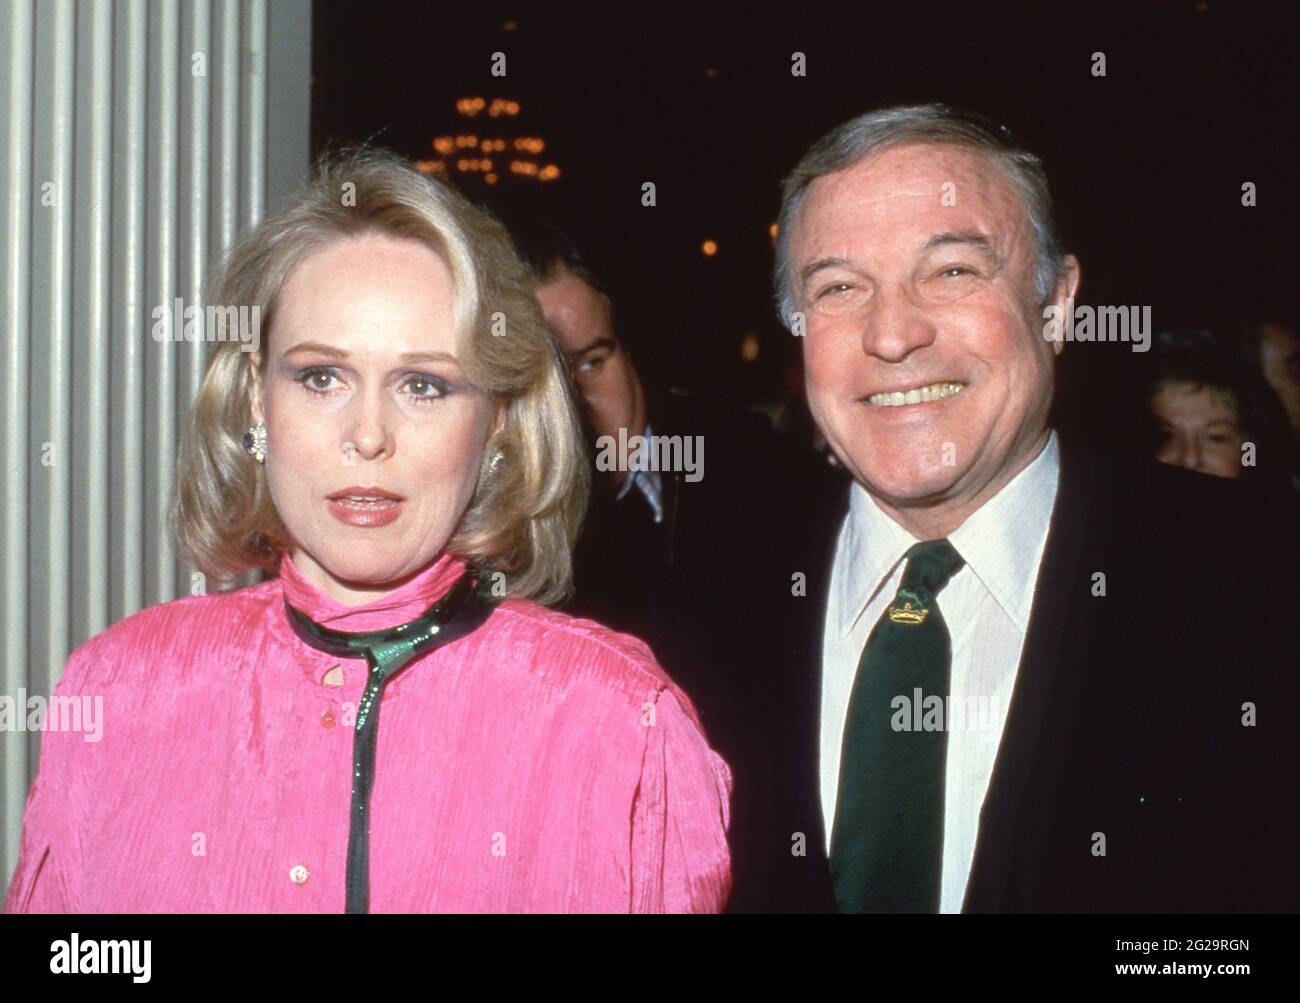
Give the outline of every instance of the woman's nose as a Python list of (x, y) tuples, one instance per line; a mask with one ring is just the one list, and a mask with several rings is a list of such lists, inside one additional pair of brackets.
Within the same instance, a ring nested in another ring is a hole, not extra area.
[(367, 394), (358, 396), (350, 413), (351, 425), (343, 449), (345, 456), (369, 460), (380, 458), (392, 451), (391, 421), (386, 403), (380, 394)]
[(1169, 436), (1157, 451), (1156, 459), (1164, 463), (1195, 470), (1199, 468), (1200, 457), (1193, 440), (1186, 436), (1179, 434)]

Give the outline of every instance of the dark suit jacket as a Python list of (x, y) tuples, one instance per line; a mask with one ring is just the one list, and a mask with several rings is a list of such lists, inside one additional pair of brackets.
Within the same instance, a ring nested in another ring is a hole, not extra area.
[(711, 582), (710, 567), (730, 560), (732, 553), (763, 531), (767, 497), (774, 491), (788, 490), (782, 481), (769, 488), (770, 470), (787, 471), (790, 461), (766, 417), (725, 409), (680, 392), (652, 394), (647, 404), (653, 435), (703, 438), (702, 478), (688, 481), (686, 471), (661, 471), (663, 521), (655, 524), (651, 506), (635, 486), (619, 501), (614, 480), (607, 472), (593, 471), (592, 495), (574, 554), (574, 595), (563, 609), (572, 615), (586, 617), (646, 640), (663, 661), (661, 649), (694, 651), (697, 645), (707, 645), (714, 629), (705, 621), (700, 623), (701, 633), (682, 645), (675, 614), (678, 605), (710, 607), (720, 594)]
[[(1295, 534), (1251, 507), (1239, 485), (1156, 465), (1116, 469), (1063, 443), (1061, 480), (1016, 683), (981, 819), (964, 912), (1287, 911), (1300, 908), (1295, 842), (1297, 835), (1296, 672), (1300, 659)], [(712, 620), (716, 643), (706, 651), (672, 653), (674, 674), (699, 707), (709, 736), (735, 773), (731, 839), (734, 886), (729, 912), (833, 911), (819, 798), (818, 750), (822, 631), (836, 535), (847, 509), (848, 483), (841, 481), (828, 492), (810, 486), (801, 511), (773, 512), (768, 537), (753, 541), (761, 563), (741, 552), (723, 576), (729, 595), (695, 614)], [(699, 637), (684, 608), (677, 613), (684, 637)], [(744, 636), (741, 658), (729, 656), (729, 640)], [(797, 574), (806, 575), (806, 596), (791, 585)], [(1255, 725), (1242, 725), (1254, 706)]]

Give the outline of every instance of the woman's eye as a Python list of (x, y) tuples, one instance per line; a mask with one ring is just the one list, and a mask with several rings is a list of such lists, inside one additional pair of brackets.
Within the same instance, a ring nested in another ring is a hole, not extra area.
[(447, 384), (443, 381), (431, 376), (413, 376), (405, 383), (412, 396), (419, 400), (432, 400), (445, 396), (449, 391)]
[(305, 370), (298, 375), (296, 379), (308, 391), (316, 393), (327, 393), (336, 388), (330, 384), (337, 379), (335, 372), (328, 369), (317, 368)]

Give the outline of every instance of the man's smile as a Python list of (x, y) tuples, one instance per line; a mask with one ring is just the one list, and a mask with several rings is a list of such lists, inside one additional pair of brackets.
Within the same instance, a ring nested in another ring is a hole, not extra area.
[(964, 382), (950, 381), (942, 381), (934, 383), (890, 391), (884, 391), (872, 394), (862, 399), (874, 407), (892, 407), (933, 402), (949, 398), (961, 392), (966, 386)]

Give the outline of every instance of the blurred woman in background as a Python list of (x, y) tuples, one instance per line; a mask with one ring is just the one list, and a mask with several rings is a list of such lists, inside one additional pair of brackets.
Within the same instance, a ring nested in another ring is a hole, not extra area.
[(1279, 487), (1286, 483), (1289, 455), (1285, 415), (1275, 393), (1263, 377), (1248, 344), (1229, 333), (1207, 330), (1175, 330), (1158, 333), (1154, 342), (1146, 388), (1154, 456), (1158, 461), (1225, 478), (1244, 478), (1262, 486)]

